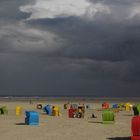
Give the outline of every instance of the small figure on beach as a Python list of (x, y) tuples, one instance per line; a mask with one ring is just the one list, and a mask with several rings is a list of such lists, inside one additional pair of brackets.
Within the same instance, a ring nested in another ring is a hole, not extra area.
[(98, 117), (93, 114), (95, 113), (92, 113), (92, 118), (96, 118)]
[(29, 104), (33, 104), (32, 99), (31, 101), (30, 99)]

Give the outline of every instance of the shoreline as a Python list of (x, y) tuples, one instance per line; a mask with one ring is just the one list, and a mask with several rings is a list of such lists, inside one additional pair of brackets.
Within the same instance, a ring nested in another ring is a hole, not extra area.
[(8, 102), (10, 101), (11, 103), (11, 101), (15, 102), (18, 101), (16, 102), (21, 101), (31, 101), (29, 100), (36, 101), (64, 101), (69, 102), (73, 101), (77, 102), (75, 101), (79, 101), (88, 102), (86, 101), (95, 102), (138, 102), (140, 101), (140, 97), (0, 97), (0, 101), (4, 101)]

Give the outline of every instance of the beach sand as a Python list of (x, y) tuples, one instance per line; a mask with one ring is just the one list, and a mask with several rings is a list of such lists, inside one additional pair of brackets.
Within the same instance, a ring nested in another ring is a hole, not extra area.
[[(52, 100), (48, 101), (34, 101), (33, 104), (30, 104), (29, 101), (0, 101), (0, 106), (7, 106), (8, 110), (8, 115), (0, 115), (0, 140), (55, 140), (128, 140), (131, 135), (131, 119), (133, 115), (133, 111), (128, 112), (124, 111), (120, 111), (119, 113), (115, 113), (115, 124), (102, 124), (102, 119), (101, 102), (96, 101), (82, 101), (83, 103), (92, 105), (92, 109), (86, 109), (85, 116), (85, 117), (80, 119), (76, 118), (68, 118), (67, 110), (63, 110), (63, 104), (67, 102), (65, 101), (59, 101)], [(61, 107), (61, 113), (62, 115), (60, 117), (48, 116), (45, 113), (44, 115), (42, 110), (37, 110), (36, 107), (37, 103), (41, 103), (44, 105), (49, 104), (53, 105), (57, 105)], [(39, 112), (39, 126), (32, 126), (26, 125), (24, 124), (25, 116), (24, 111), (27, 110), (34, 110)], [(15, 113), (15, 108), (18, 104), (19, 105), (23, 107), (23, 112), (21, 116), (16, 116)], [(93, 113), (98, 117), (96, 118), (91, 118), (91, 117), (92, 112)], [(73, 101), (76, 102), (82, 102), (80, 101)]]

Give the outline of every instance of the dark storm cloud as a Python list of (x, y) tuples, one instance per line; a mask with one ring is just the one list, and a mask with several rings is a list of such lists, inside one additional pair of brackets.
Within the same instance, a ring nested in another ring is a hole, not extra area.
[[(0, 29), (0, 65), (1, 63), (0, 75), (1, 93), (10, 94), (24, 93), (32, 95), (39, 93), (43, 95), (86, 96), (137, 96), (140, 90), (139, 86), (140, 78), (140, 33), (140, 14), (139, 10), (140, 4), (138, 0), (131, 1), (129, 0), (89, 0), (93, 5), (98, 3), (108, 7), (109, 12), (104, 12), (100, 10), (90, 16), (86, 16), (86, 13), (83, 17), (73, 16), (63, 17), (59, 16), (54, 18), (34, 19), (29, 18), (32, 13), (24, 13), (18, 10), (21, 5), (31, 4), (28, 0), (20, 2), (17, 0), (10, 1), (4, 0), (0, 2), (1, 11), (0, 14), (0, 20), (2, 21)], [(16, 22), (15, 24), (8, 25), (8, 20), (12, 20)], [(134, 95), (130, 95), (133, 91)], [(4, 9), (9, 9), (8, 11)]]
[(51, 20), (44, 19), (36, 21), (30, 21), (30, 24), (35, 25), (38, 23), (39, 26), (40, 24), (42, 29), (43, 25), (47, 30), (50, 30), (60, 35), (61, 37), (66, 39), (68, 43), (66, 44), (67, 46), (62, 47), (55, 55), (61, 56), (64, 57), (76, 58), (91, 59), (99, 61), (121, 61), (130, 60), (136, 57), (139, 57), (140, 50), (139, 47), (139, 42), (140, 44), (139, 37), (140, 33), (139, 31), (139, 27), (135, 28), (124, 24), (120, 24), (116, 23), (116, 24), (105, 23), (91, 22), (87, 22), (70, 17), (71, 18), (57, 19)]

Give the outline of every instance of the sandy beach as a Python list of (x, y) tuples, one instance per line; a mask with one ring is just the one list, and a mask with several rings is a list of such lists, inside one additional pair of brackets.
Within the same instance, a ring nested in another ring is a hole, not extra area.
[[(11, 100), (13, 101), (0, 101), (0, 106), (7, 106), (8, 110), (8, 115), (0, 115), (0, 128), (1, 140), (12, 140), (10, 139), (17, 140), (128, 140), (131, 135), (131, 119), (133, 115), (133, 111), (127, 112), (123, 110), (118, 113), (115, 113), (115, 124), (102, 124), (102, 119), (101, 102), (89, 101), (78, 101), (81, 102), (91, 105), (91, 109), (86, 109), (85, 113), (85, 117), (80, 119), (78, 118), (68, 118), (67, 110), (64, 109), (63, 106), (66, 101), (64, 100), (59, 101), (55, 100), (45, 101), (33, 101), (33, 104), (30, 104), (29, 101), (15, 101)], [(44, 115), (42, 110), (37, 110), (36, 107), (37, 103), (41, 103), (43, 105), (49, 104), (53, 105), (57, 105), (61, 107), (61, 113), (62, 115), (60, 117), (48, 116), (45, 113)], [(24, 115), (25, 110), (31, 110), (38, 111), (39, 113), (39, 126), (32, 126), (26, 125), (24, 124), (25, 120), (25, 113)], [(15, 108), (18, 104), (19, 105), (23, 108), (22, 115), (20, 116), (16, 116), (15, 113)], [(91, 118), (91, 117), (92, 112), (93, 113), (98, 117), (96, 118)], [(77, 101), (73, 101), (77, 103), (79, 102)], [(111, 101), (110, 104), (112, 104)]]

